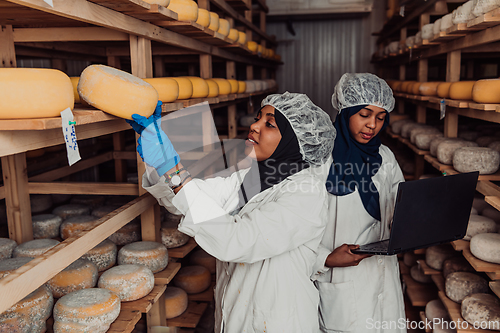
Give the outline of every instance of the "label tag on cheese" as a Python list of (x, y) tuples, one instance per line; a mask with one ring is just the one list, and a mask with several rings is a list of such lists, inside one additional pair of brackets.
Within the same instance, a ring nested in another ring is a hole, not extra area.
[(43, 0), (43, 1), (52, 7), (54, 7), (53, 4), (53, 0)]
[(446, 107), (445, 101), (443, 98), (440, 102), (440, 120), (441, 120), (445, 117)]
[(64, 138), (66, 145), (68, 161), (70, 166), (72, 165), (81, 159), (77, 142), (77, 139), (74, 126), (75, 122), (73, 120), (74, 118), (70, 108), (68, 108), (61, 112), (62, 124), (62, 129)]

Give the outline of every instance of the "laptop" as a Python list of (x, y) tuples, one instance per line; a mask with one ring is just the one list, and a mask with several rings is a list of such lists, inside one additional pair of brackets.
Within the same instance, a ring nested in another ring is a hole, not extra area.
[(461, 239), (465, 237), (479, 172), (471, 172), (448, 176), (399, 183), (390, 236), (389, 239), (364, 245), (351, 252), (359, 254), (391, 255)]

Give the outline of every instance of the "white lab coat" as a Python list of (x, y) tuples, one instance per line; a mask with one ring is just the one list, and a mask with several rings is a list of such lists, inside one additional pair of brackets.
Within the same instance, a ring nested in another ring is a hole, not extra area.
[[(318, 250), (327, 222), (327, 193), (325, 183), (331, 161), (321, 167), (305, 169), (289, 177), (280, 183), (256, 195), (234, 216), (228, 214), (236, 208), (241, 181), (249, 169), (236, 172), (227, 178), (218, 177), (206, 180), (196, 179), (188, 183), (175, 195), (164, 182), (164, 176), (153, 186), (144, 175), (143, 187), (158, 199), (159, 203), (173, 213), (185, 215), (179, 226), (179, 230), (193, 237), (202, 248), (217, 259), (217, 279), (215, 293), (216, 310), (215, 315), (215, 332), (234, 333), (252, 332), (285, 333), (320, 333), (318, 318), (319, 295), (311, 279)], [(201, 219), (211, 219), (211, 222), (196, 223)]]
[(357, 190), (350, 194), (343, 196), (329, 195), (329, 221), (321, 244), (316, 267), (316, 273), (313, 278), (320, 293), (320, 325), (323, 332), (406, 332), (404, 304), (397, 257), (376, 255), (362, 260), (358, 266), (339, 268), (328, 268), (324, 266), (326, 258), (334, 249), (343, 244), (365, 244), (389, 238), (390, 230), (398, 184), (404, 180), (403, 175), (392, 152), (388, 147), (381, 145), (379, 151), (382, 158), (382, 166), (372, 179), (380, 195), (381, 218), (382, 222), (377, 221), (366, 212)]

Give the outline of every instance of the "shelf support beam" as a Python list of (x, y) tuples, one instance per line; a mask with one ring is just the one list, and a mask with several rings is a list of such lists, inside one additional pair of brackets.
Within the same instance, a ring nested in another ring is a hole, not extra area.
[(5, 26), (0, 26), (0, 68), (8, 68), (17, 67), (13, 33), (13, 29), (11, 25)]

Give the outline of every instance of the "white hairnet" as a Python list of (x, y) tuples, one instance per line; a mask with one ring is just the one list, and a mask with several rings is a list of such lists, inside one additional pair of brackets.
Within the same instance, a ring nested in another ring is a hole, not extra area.
[(290, 123), (297, 137), (301, 154), (304, 160), (315, 167), (325, 162), (332, 153), (336, 131), (327, 113), (317, 106), (304, 94), (286, 92), (283, 94), (275, 94), (267, 96), (261, 103), (262, 108), (267, 105), (272, 106), (283, 114)]
[(372, 105), (380, 107), (390, 113), (394, 108), (395, 101), (392, 90), (388, 85), (385, 80), (381, 79), (375, 75), (368, 73), (344, 73), (336, 85), (332, 97), (332, 106), (340, 112), (344, 109), (349, 107), (361, 105)]

